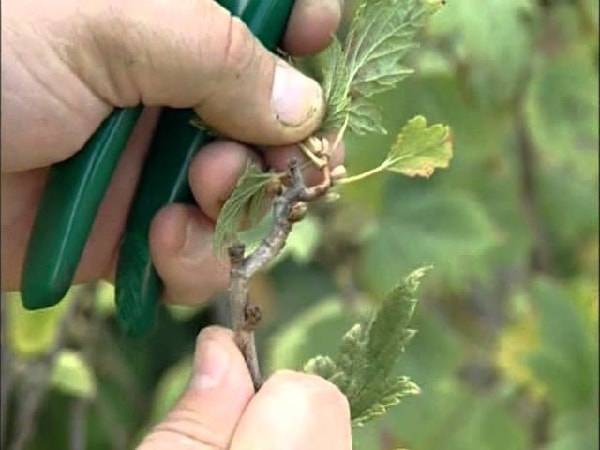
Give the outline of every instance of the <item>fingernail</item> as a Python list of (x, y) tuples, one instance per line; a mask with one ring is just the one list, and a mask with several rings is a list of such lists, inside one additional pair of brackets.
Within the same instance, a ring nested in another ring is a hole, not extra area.
[(222, 384), (222, 381), (229, 370), (230, 364), (230, 354), (218, 344), (218, 342), (212, 339), (206, 339), (200, 343), (198, 358), (198, 367), (196, 372), (192, 381), (193, 387), (199, 390), (205, 390), (214, 388)]
[(185, 228), (185, 237), (179, 250), (179, 255), (184, 257), (191, 258), (197, 257), (200, 254), (206, 249), (209, 244), (210, 237), (211, 235), (210, 230), (204, 227), (198, 222), (197, 218), (190, 215), (188, 218)]
[(294, 127), (302, 125), (322, 108), (323, 101), (321, 87), (317, 82), (307, 77), (289, 65), (283, 62), (279, 62), (276, 67), (272, 96), (272, 104), (279, 121), (285, 125)]

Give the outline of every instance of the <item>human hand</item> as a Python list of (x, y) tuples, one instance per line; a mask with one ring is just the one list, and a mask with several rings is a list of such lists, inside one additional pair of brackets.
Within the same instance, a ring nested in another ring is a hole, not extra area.
[[(119, 241), (160, 107), (195, 108), (205, 121), (233, 140), (280, 148), (254, 151), (243, 145), (224, 141), (210, 144), (197, 155), (190, 168), (189, 181), (198, 205), (168, 205), (154, 219), (149, 238), (153, 261), (164, 283), (166, 298), (184, 303), (201, 301), (224, 287), (229, 274), (226, 265), (214, 258), (211, 247), (212, 228), (221, 206), (230, 193), (249, 158), (262, 159), (267, 166), (282, 170), (294, 149), (290, 144), (302, 140), (318, 127), (323, 108), (321, 88), (264, 49), (241, 22), (211, 0), (187, 0), (175, 3), (158, 0), (96, 0), (92, 1), (62, 0), (51, 4), (37, 0), (15, 0), (3, 4), (2, 59), (2, 290), (18, 289), (25, 250), (49, 166), (74, 155), (113, 108), (133, 106), (141, 102), (148, 107), (143, 114), (122, 157), (99, 212), (76, 275), (77, 283), (113, 275)], [(314, 52), (326, 46), (340, 19), (340, 0), (297, 0), (283, 43), (286, 50), (295, 55)], [(332, 166), (341, 163), (342, 151), (337, 149), (332, 159)]]
[(157, 425), (143, 441), (137, 450), (180, 450), (187, 449), (210, 450), (351, 450), (352, 444), (349, 407), (347, 400), (334, 385), (316, 376), (287, 371), (278, 372), (266, 381), (258, 393), (254, 395), (253, 386), (242, 355), (233, 342), (231, 332), (217, 327), (210, 327), (203, 330), (199, 337), (192, 378), (187, 389), (175, 407), (162, 422)]

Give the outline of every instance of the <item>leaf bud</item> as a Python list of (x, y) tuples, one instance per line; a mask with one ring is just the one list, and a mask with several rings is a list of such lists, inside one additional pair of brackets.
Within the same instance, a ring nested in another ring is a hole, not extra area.
[(304, 219), (306, 215), (308, 208), (307, 203), (303, 202), (297, 202), (292, 206), (288, 217), (291, 222), (298, 222)]
[(338, 180), (346, 177), (347, 175), (347, 171), (344, 165), (340, 165), (336, 167), (331, 171), (331, 178), (334, 180)]
[(324, 199), (326, 202), (331, 203), (335, 202), (339, 200), (341, 196), (338, 192), (329, 192), (325, 195)]

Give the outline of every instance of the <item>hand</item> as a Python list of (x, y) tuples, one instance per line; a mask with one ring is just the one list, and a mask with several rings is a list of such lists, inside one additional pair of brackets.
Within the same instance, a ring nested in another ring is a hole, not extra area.
[(231, 332), (217, 327), (210, 327), (202, 331), (198, 341), (194, 371), (187, 390), (165, 420), (156, 426), (144, 440), (137, 450), (179, 450), (187, 449), (210, 450), (351, 450), (350, 414), (347, 400), (334, 385), (318, 377), (289, 371), (278, 372), (267, 381), (257, 394), (253, 395), (253, 387), (243, 357), (233, 342)]
[[(262, 159), (266, 165), (282, 171), (294, 148), (288, 145), (302, 140), (317, 128), (323, 112), (322, 92), (317, 83), (306, 77), (263, 48), (243, 24), (212, 0), (186, 0), (175, 2), (163, 0), (61, 0), (50, 5), (42, 0), (14, 0), (3, 3), (2, 55), (2, 289), (18, 290), (25, 250), (49, 166), (75, 154), (114, 107), (128, 107), (142, 103), (147, 106), (120, 161), (98, 215), (76, 275), (77, 283), (113, 275), (119, 241), (160, 107), (194, 108), (205, 121), (233, 140), (279, 148), (255, 151), (241, 144), (224, 141), (210, 144), (198, 154), (190, 168), (189, 181), (198, 205), (168, 205), (153, 221), (149, 243), (155, 265), (164, 283), (166, 298), (182, 303), (202, 301), (224, 287), (228, 277), (227, 266), (214, 258), (210, 243), (214, 222), (221, 206), (230, 193), (249, 158)], [(340, 21), (341, 0), (297, 0), (282, 45), (295, 56), (324, 49)], [(337, 148), (331, 165), (341, 164), (342, 151)]]

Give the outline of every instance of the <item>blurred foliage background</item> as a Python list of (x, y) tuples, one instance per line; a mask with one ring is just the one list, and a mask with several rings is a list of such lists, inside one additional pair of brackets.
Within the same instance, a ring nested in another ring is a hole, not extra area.
[[(385, 417), (356, 432), (357, 450), (390, 450), (402, 447), (418, 450), (590, 450), (598, 448), (598, 8), (597, 0), (451, 0), (433, 20), (411, 59), (417, 73), (379, 101), (390, 130), (395, 132), (415, 114), (452, 126), (455, 152), (451, 167), (424, 181), (385, 175), (346, 189), (338, 203), (316, 205), (311, 216), (296, 227), (286, 250), (269, 271), (253, 280), (252, 297), (264, 310), (265, 319), (258, 335), (265, 369), (300, 368), (311, 355), (334, 352), (342, 334), (363, 310), (410, 270), (426, 264), (435, 265), (425, 283), (414, 326), (420, 331), (403, 356), (398, 370), (419, 382), (423, 394), (408, 399)], [(223, 297), (205, 309), (163, 308), (155, 334), (139, 341), (122, 337), (115, 323), (112, 286), (105, 282), (72, 289), (66, 302), (48, 311), (29, 313), (21, 309), (17, 294), (8, 294), (2, 302), (2, 440), (17, 449), (127, 449), (170, 408), (187, 382), (196, 333), (206, 324), (223, 321)], [(394, 135), (385, 137), (349, 138), (347, 168), (353, 174), (376, 165), (386, 155)]]

